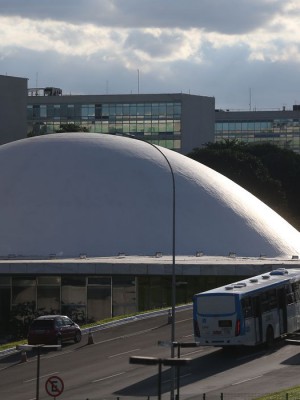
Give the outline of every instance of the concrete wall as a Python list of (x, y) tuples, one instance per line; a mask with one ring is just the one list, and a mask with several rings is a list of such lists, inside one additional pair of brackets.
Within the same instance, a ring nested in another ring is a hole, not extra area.
[(3, 144), (17, 140), (22, 139), (26, 137), (27, 127), (26, 104), (27, 106), (27, 79), (0, 75), (0, 144)]
[(185, 155), (197, 147), (201, 147), (208, 142), (214, 142), (215, 118), (215, 100), (213, 97), (209, 97), (189, 95), (182, 95), (182, 125), (181, 129), (182, 135), (182, 146), (181, 153)]

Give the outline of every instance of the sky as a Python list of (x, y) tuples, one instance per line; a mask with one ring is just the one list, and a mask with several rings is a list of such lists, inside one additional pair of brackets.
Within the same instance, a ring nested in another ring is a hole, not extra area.
[(64, 94), (185, 93), (215, 97), (216, 108), (236, 110), (291, 109), (294, 104), (300, 104), (300, 0), (111, 0), (0, 0), (0, 74), (28, 78), (28, 88), (51, 86), (61, 88)]

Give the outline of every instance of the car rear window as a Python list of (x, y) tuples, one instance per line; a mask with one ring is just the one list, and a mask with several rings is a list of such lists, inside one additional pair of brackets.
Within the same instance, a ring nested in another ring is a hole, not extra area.
[(37, 320), (33, 322), (31, 328), (36, 329), (48, 329), (53, 327), (53, 320)]

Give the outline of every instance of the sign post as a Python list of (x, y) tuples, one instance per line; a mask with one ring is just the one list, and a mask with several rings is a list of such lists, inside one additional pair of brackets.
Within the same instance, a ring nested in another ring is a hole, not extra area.
[(24, 352), (34, 349), (32, 348), (36, 348), (37, 350), (37, 370), (36, 389), (36, 400), (39, 400), (39, 396), (40, 376), (40, 351), (41, 347), (46, 348), (61, 348), (61, 345), (46, 345), (42, 344), (36, 345), (29, 345), (23, 344), (25, 345), (17, 345), (16, 348), (18, 350), (24, 351)]

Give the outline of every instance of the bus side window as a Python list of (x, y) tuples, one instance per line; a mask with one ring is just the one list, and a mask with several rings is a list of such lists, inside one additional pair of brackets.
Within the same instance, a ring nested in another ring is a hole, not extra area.
[(277, 308), (278, 304), (276, 291), (277, 290), (273, 289), (265, 292), (260, 295), (261, 299), (262, 308), (262, 312), (266, 312), (271, 310), (275, 308)]
[(244, 317), (247, 318), (251, 317), (253, 314), (252, 304), (251, 299), (250, 297), (246, 298), (243, 298), (242, 301), (242, 309)]
[(292, 286), (288, 285), (287, 287), (286, 285), (286, 292), (287, 304), (291, 304), (294, 303), (295, 299), (294, 301), (294, 294), (292, 290)]
[(267, 294), (269, 301), (269, 309), (273, 309), (278, 307), (278, 301), (276, 289), (272, 289), (267, 292)]
[(294, 294), (294, 299), (295, 301), (299, 301), (300, 299), (300, 289), (299, 282), (296, 282), (292, 284), (292, 290)]
[(260, 295), (261, 303), (261, 308), (262, 312), (264, 312), (268, 311), (268, 301), (266, 292), (265, 292)]
[(252, 298), (253, 310), (253, 316), (255, 317), (259, 317), (257, 316), (261, 315), (261, 307), (260, 298), (257, 296)]

